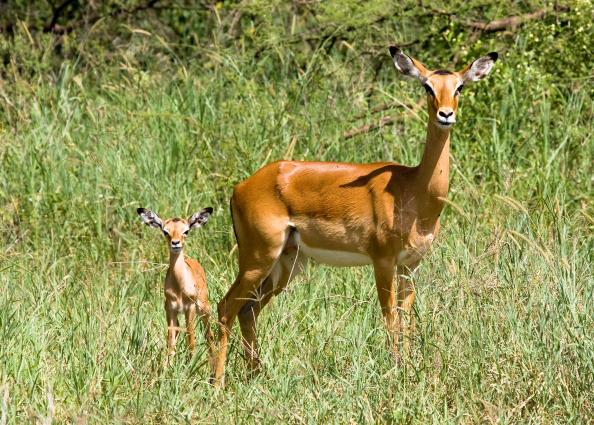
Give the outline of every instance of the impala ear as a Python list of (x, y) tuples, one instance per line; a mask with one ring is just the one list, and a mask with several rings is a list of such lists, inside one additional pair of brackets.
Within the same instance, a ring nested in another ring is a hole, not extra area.
[(415, 78), (424, 83), (429, 72), (423, 64), (415, 59), (410, 57), (403, 52), (399, 47), (391, 46), (389, 49), (391, 55), (396, 69), (404, 75), (410, 77)]
[(494, 64), (498, 60), (498, 55), (496, 52), (492, 52), (476, 60), (469, 65), (462, 71), (460, 73), (465, 84), (466, 83), (475, 82), (479, 81), (489, 74)]
[(137, 208), (137, 212), (145, 224), (151, 227), (156, 227), (154, 228), (163, 229), (163, 225), (162, 221), (157, 214), (150, 210), (143, 208)]
[(188, 223), (191, 229), (195, 227), (200, 227), (206, 223), (210, 217), (213, 211), (213, 207), (207, 207), (198, 212), (194, 214), (188, 219)]

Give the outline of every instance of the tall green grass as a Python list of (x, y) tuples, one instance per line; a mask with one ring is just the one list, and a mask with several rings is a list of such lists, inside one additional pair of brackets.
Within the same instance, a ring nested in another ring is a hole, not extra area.
[[(263, 74), (231, 57), (222, 57), (223, 65), (208, 71), (191, 66), (175, 74), (144, 74), (124, 70), (97, 79), (66, 65), (57, 81), (13, 81), (15, 94), (3, 108), (0, 153), (0, 218), (3, 247), (0, 257), (0, 390), (1, 412), (11, 424), (44, 421), (89, 423), (334, 422), (505, 422), (590, 422), (594, 416), (594, 269), (592, 100), (587, 91), (566, 82), (550, 86), (516, 63), (499, 63), (491, 78), (463, 92), (459, 122), (453, 133), (450, 205), (445, 211), (441, 236), (415, 276), (417, 326), (411, 356), (396, 366), (387, 351), (371, 268), (338, 269), (314, 264), (262, 313), (258, 329), (265, 372), (248, 381), (236, 329), (227, 370), (227, 390), (218, 392), (209, 386), (204, 344), (190, 363), (185, 361), (184, 345), (170, 369), (164, 369), (165, 337), (162, 285), (167, 260), (163, 237), (141, 225), (134, 209), (146, 205), (164, 216), (191, 214), (197, 208), (212, 205), (216, 211), (206, 227), (191, 236), (187, 250), (205, 266), (213, 306), (234, 280), (236, 265), (228, 202), (233, 185), (270, 161), (281, 158), (366, 162), (392, 160), (412, 165), (418, 162), (423, 146), (426, 115), (424, 110), (380, 131), (344, 141), (343, 132), (380, 118), (368, 112), (374, 104), (416, 101), (423, 90), (386, 72), (373, 89), (342, 72), (340, 62), (291, 78)], [(396, 107), (384, 113), (402, 113)]]

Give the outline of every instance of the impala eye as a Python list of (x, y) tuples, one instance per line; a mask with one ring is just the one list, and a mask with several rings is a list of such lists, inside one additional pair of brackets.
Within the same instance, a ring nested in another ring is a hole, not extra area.
[(423, 86), (428, 94), (434, 97), (435, 97), (435, 94), (433, 90), (428, 84), (424, 84)]
[(459, 95), (462, 91), (464, 86), (462, 85), (461, 85), (456, 89), (455, 94), (455, 95)]
[(163, 231), (164, 236), (169, 237), (170, 235), (170, 234), (167, 230), (163, 229), (162, 231)]
[(185, 235), (186, 237), (189, 233), (189, 229), (183, 232), (184, 237)]

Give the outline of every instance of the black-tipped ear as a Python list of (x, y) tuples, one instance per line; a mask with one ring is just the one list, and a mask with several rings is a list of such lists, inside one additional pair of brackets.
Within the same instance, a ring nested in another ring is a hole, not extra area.
[(486, 55), (488, 56), (494, 61), (492, 62), (496, 62), (498, 60), (498, 56), (499, 56), (497, 52), (491, 52)]
[(395, 46), (390, 46), (389, 49), (390, 54), (392, 57), (396, 69), (404, 75), (410, 77), (423, 81), (426, 79), (427, 70), (420, 62), (415, 60), (404, 53), (399, 47)]
[(389, 48), (390, 54), (393, 58), (397, 53), (401, 53), (402, 52), (400, 48), (396, 46), (390, 46)]
[(210, 217), (213, 211), (213, 207), (207, 207), (194, 214), (188, 219), (189, 228), (200, 227), (206, 223)]
[(162, 229), (162, 220), (158, 216), (158, 215), (150, 210), (143, 208), (137, 208), (137, 212), (145, 224), (151, 227)]

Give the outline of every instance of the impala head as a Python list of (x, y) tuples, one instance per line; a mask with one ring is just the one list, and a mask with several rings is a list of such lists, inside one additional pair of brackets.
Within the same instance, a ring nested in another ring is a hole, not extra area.
[(151, 227), (154, 227), (161, 230), (166, 238), (169, 248), (172, 253), (181, 253), (185, 239), (192, 229), (200, 227), (206, 223), (212, 213), (213, 209), (209, 206), (192, 215), (188, 220), (178, 218), (174, 218), (163, 221), (157, 214), (150, 210), (143, 208), (138, 208), (137, 212), (140, 216), (145, 224)]
[(429, 108), (429, 119), (442, 129), (449, 129), (455, 124), (460, 92), (465, 85), (479, 81), (489, 74), (498, 57), (497, 52), (492, 52), (476, 60), (460, 71), (439, 70), (435, 71), (428, 70), (422, 63), (402, 52), (399, 47), (391, 46), (389, 50), (398, 71), (405, 75), (419, 80), (427, 92)]

